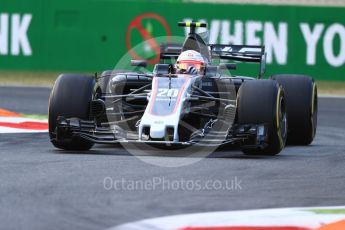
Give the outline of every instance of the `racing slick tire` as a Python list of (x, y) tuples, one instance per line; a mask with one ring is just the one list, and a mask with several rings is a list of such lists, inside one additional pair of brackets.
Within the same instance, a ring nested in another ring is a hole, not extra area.
[(63, 74), (58, 77), (50, 94), (48, 111), (49, 133), (50, 139), (53, 145), (57, 148), (67, 150), (89, 150), (93, 145), (93, 143), (87, 140), (78, 137), (74, 137), (67, 141), (60, 141), (56, 140), (56, 134), (55, 134), (57, 123), (57, 118), (62, 115), (66, 118), (70, 118), (74, 117), (86, 120), (90, 119), (90, 103), (92, 99), (94, 87), (96, 83), (94, 76), (87, 76), (72, 74)]
[(274, 75), (270, 78), (277, 80), (282, 86), (284, 88), (286, 100), (286, 108), (288, 116), (288, 122), (289, 126), (288, 129), (287, 144), (296, 145), (309, 145), (313, 140), (315, 136), (317, 124), (318, 101), (317, 96), (317, 88), (316, 84), (312, 78), (305, 75), (280, 74), (278, 75)]
[(265, 124), (266, 130), (266, 136), (265, 145), (261, 146), (249, 145), (243, 145), (242, 150), (245, 154), (252, 155), (276, 155), (284, 148), (287, 135), (287, 122), (285, 108), (285, 100), (283, 88), (279, 84), (277, 81), (271, 80), (250, 80), (244, 82), (240, 88), (238, 94), (238, 121), (240, 125), (253, 124)]

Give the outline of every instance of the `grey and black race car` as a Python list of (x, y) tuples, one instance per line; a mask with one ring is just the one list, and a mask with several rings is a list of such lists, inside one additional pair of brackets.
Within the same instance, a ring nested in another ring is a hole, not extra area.
[[(190, 31), (183, 44), (173, 43), (165, 43), (160, 45), (160, 63), (156, 64), (152, 72), (143, 72), (139, 70), (148, 64), (142, 60), (132, 60), (132, 66), (136, 66), (138, 71), (130, 70), (126, 71), (112, 70), (103, 72), (100, 76), (85, 76), (73, 74), (63, 74), (58, 77), (52, 90), (49, 103), (49, 134), (52, 144), (58, 148), (68, 150), (88, 150), (96, 143), (127, 143), (156, 145), (167, 148), (191, 146), (198, 147), (220, 146), (239, 147), (245, 154), (268, 155), (278, 154), (287, 144), (308, 145), (313, 141), (316, 132), (318, 103), (316, 82), (310, 77), (303, 75), (280, 74), (272, 76), (268, 79), (260, 79), (265, 70), (265, 48), (261, 46), (252, 46), (209, 44), (196, 32), (196, 27), (206, 27), (206, 23), (192, 22), (179, 22), (179, 26), (190, 27)], [(242, 62), (258, 63), (259, 73), (252, 76), (236, 76), (236, 64)]]

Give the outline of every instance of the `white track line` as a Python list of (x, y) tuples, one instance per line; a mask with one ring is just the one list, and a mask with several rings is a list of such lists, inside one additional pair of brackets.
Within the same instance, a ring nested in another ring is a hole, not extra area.
[(193, 214), (169, 216), (165, 217), (149, 219), (139, 221), (125, 224), (108, 229), (111, 230), (146, 230), (153, 229), (157, 230), (164, 229), (182, 229), (188, 227), (229, 227), (233, 226), (260, 227), (275, 227), (288, 226), (301, 227), (313, 229), (317, 229), (323, 225), (332, 223), (343, 220), (345, 219), (345, 212), (340, 212), (339, 214), (319, 213), (314, 212), (310, 210), (334, 210), (345, 209), (345, 206), (338, 206), (336, 207), (320, 207), (298, 208), (263, 209), (259, 210), (252, 210), (220, 212), (199, 213)]
[(48, 130), (37, 129), (19, 128), (9, 127), (5, 126), (1, 126), (1, 122), (6, 123), (18, 124), (24, 122), (35, 122), (47, 124), (48, 122), (46, 119), (44, 120), (35, 119), (23, 117), (1, 117), (0, 115), (0, 133), (37, 133), (48, 132)]

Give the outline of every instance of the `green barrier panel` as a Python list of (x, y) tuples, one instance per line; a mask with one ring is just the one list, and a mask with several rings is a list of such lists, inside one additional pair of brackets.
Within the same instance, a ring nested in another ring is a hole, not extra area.
[[(179, 1), (132, 1), (98, 0), (76, 0), (72, 1), (62, 0), (0, 0), (0, 69), (43, 70), (100, 71), (104, 69), (112, 69), (119, 59), (132, 47), (148, 38), (171, 35), (184, 36), (185, 32), (183, 28), (177, 27), (177, 22), (188, 19), (203, 20), (207, 22), (209, 26), (211, 43), (228, 43), (260, 45), (265, 43), (267, 52), (267, 69), (266, 76), (276, 73), (302, 73), (311, 75), (320, 80), (345, 81), (345, 8), (288, 6), (248, 5), (233, 5), (198, 3), (183, 3)], [(155, 48), (138, 50), (133, 56), (151, 57), (151, 62), (157, 61)]]

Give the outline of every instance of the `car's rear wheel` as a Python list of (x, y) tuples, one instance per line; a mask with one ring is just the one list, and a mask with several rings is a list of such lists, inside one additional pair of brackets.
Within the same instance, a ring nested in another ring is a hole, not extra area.
[(102, 74), (100, 76), (98, 81), (99, 87), (102, 93), (108, 93), (109, 91), (108, 87), (110, 79), (116, 75), (118, 73), (124, 72), (125, 71), (117, 70), (109, 70), (102, 72)]
[(284, 89), (285, 93), (288, 118), (289, 127), (288, 130), (287, 144), (302, 145), (309, 145), (313, 140), (315, 136), (317, 125), (318, 100), (317, 95), (317, 88), (316, 84), (312, 78), (308, 76), (302, 75), (298, 75), (283, 74), (279, 75), (273, 75), (272, 78), (276, 80), (281, 84)]
[(50, 95), (48, 112), (49, 132), (50, 139), (53, 145), (57, 148), (68, 150), (89, 150), (93, 145), (93, 143), (79, 137), (74, 137), (69, 140), (60, 141), (56, 139), (56, 133), (57, 119), (60, 115), (68, 119), (74, 117), (86, 120), (90, 118), (90, 103), (92, 99), (95, 82), (95, 78), (92, 76), (85, 76), (73, 74), (62, 74), (57, 79), (52, 90)]
[(267, 131), (266, 145), (259, 147), (245, 145), (242, 149), (244, 153), (254, 155), (276, 155), (284, 148), (287, 135), (287, 122), (285, 108), (285, 102), (284, 91), (277, 81), (269, 80), (251, 80), (243, 83), (238, 92), (238, 121), (240, 125), (251, 124), (265, 124)]
[[(117, 75), (121, 74), (121, 73), (125, 74), (134, 73), (134, 74), (140, 72), (138, 73), (143, 73), (139, 71), (137, 72), (135, 72), (131, 70), (107, 70), (103, 72), (102, 73), (99, 78), (98, 83), (100, 89), (102, 93), (109, 93), (109, 83), (111, 79)], [(132, 80), (131, 81), (138, 79), (139, 78), (133, 75), (128, 77)], [(122, 82), (125, 83), (125, 82), (126, 81)], [(123, 92), (120, 93), (123, 94)]]

